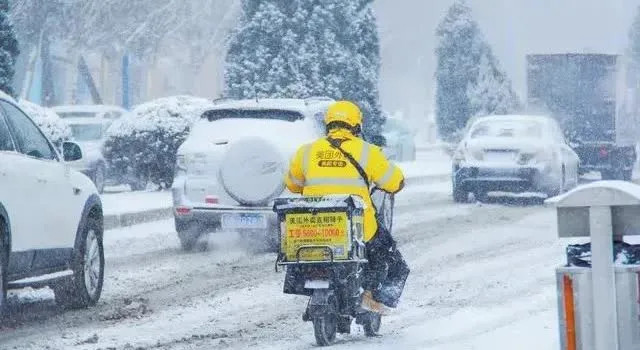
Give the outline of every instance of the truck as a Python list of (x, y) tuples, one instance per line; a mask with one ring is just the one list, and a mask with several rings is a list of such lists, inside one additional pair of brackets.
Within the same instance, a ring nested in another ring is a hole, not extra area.
[(640, 129), (638, 116), (640, 115), (637, 101), (638, 83), (637, 75), (623, 55), (614, 54), (561, 53), (563, 54), (531, 54), (526, 56), (527, 80), (527, 109), (531, 112), (543, 113), (556, 119), (563, 129), (567, 142), (580, 157), (580, 174), (595, 171), (600, 172), (602, 179), (611, 180), (615, 179), (630, 181), (636, 158), (636, 145)]

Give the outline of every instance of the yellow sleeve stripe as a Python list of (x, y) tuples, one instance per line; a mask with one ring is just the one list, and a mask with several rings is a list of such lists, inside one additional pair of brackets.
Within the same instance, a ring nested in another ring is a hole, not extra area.
[(363, 147), (358, 164), (362, 167), (362, 169), (366, 171), (368, 165), (369, 159), (370, 148), (371, 146), (366, 143), (363, 142)]
[(289, 180), (294, 184), (301, 187), (304, 187), (305, 184), (303, 180), (298, 179), (290, 173), (288, 175)]
[(304, 176), (307, 176), (309, 168), (310, 157), (311, 149), (311, 145), (306, 145), (304, 146), (302, 163), (303, 167), (303, 172)]
[(396, 170), (394, 165), (393, 164), (389, 164), (389, 166), (387, 170), (383, 176), (380, 180), (375, 182), (381, 187), (385, 187), (392, 179), (395, 170)]

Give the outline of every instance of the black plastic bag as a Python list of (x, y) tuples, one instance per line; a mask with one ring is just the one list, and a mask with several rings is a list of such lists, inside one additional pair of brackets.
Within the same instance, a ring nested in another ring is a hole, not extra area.
[[(632, 245), (625, 242), (616, 241), (613, 245), (613, 261), (620, 264), (627, 265), (631, 265), (640, 264), (640, 245)], [(586, 243), (584, 244), (576, 244), (567, 246), (566, 250), (567, 258), (567, 266), (587, 267), (591, 267), (591, 243)]]

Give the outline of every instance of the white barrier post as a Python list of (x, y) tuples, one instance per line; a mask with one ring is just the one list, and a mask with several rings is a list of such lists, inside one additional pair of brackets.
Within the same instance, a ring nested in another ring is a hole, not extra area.
[(594, 334), (595, 350), (612, 350), (619, 349), (618, 345), (615, 278), (613, 262), (612, 221), (611, 206), (590, 206), (589, 211), (589, 217), (592, 258), (592, 282)]
[(640, 236), (640, 186), (629, 182), (621, 181), (599, 181), (578, 187), (567, 193), (547, 200), (546, 203), (556, 206), (558, 237), (564, 238), (591, 237), (591, 266), (561, 266), (556, 269), (556, 279), (558, 294), (558, 308), (561, 350), (640, 350), (640, 265), (635, 261), (623, 261), (621, 266), (616, 266), (614, 259), (614, 239), (621, 240), (626, 236)]

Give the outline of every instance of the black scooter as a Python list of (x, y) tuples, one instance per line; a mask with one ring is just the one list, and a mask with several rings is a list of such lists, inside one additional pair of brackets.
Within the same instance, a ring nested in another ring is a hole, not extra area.
[[(284, 293), (311, 297), (301, 319), (313, 323), (315, 337), (318, 346), (329, 346), (335, 341), (337, 333), (350, 334), (353, 320), (363, 327), (365, 335), (370, 337), (378, 335), (381, 324), (381, 315), (361, 308), (364, 278), (364, 272), (367, 265), (366, 252), (363, 236), (363, 211), (364, 203), (360, 197), (345, 195), (334, 195), (321, 197), (283, 198), (276, 199), (274, 209), (280, 221), (281, 247), (276, 264), (276, 271), (280, 265), (285, 267)], [(393, 196), (385, 193), (379, 193), (374, 197), (379, 211), (378, 221), (390, 230), (393, 208)]]

